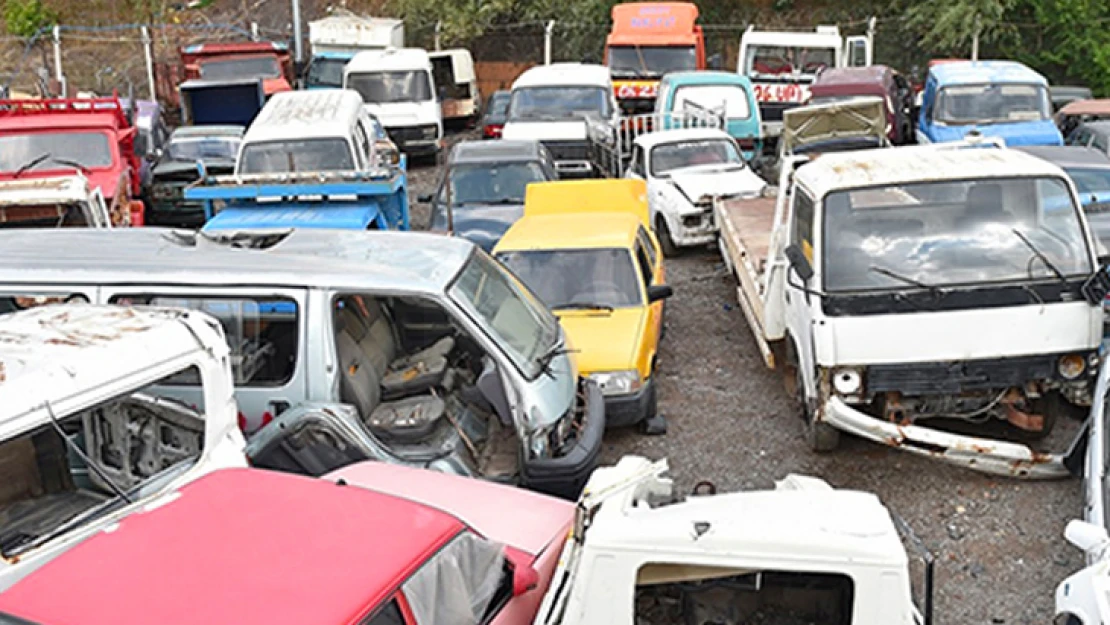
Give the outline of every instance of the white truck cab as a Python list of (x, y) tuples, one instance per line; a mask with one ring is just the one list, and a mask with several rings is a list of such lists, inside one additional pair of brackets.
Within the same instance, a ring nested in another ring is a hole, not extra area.
[[(79, 302), (82, 297), (44, 288), (35, 295), (10, 300), (18, 309), (0, 316), (0, 470), (0, 592), (92, 533), (149, 503), (153, 498), (218, 468), (246, 466), (245, 442), (237, 426), (228, 346), (219, 323), (204, 314), (179, 310), (127, 308), (76, 303), (45, 305), (57, 301)], [(167, 398), (161, 390), (184, 381), (198, 386), (196, 405), (187, 405)]]
[(614, 137), (619, 113), (608, 68), (600, 65), (573, 63), (557, 63), (533, 67), (524, 72), (512, 85), (507, 121), (503, 128), (502, 139), (538, 140), (552, 153), (559, 176), (587, 177), (597, 173), (593, 146), (599, 132), (604, 137)]
[(0, 228), (41, 227), (89, 227), (106, 228), (111, 227), (110, 215), (101, 190), (90, 186), (88, 179), (81, 172), (73, 175), (40, 179), (19, 179), (0, 181)]
[(437, 155), (443, 148), (443, 118), (429, 55), (425, 50), (417, 48), (388, 48), (384, 50), (371, 50), (360, 52), (353, 57), (344, 70), (343, 87), (359, 92), (368, 111), (379, 119), (392, 139), (404, 153), (416, 155)]
[(614, 466), (595, 469), (579, 502), (575, 522), (534, 623), (538, 625), (664, 625), (679, 623), (834, 623), (841, 625), (910, 625), (929, 622), (931, 614), (931, 557), (925, 554), (924, 608), (919, 611), (912, 600), (909, 559), (890, 513), (873, 494), (834, 489), (820, 479), (790, 474), (772, 490), (695, 495), (676, 503), (671, 480), (663, 476), (667, 461), (653, 463), (641, 457), (625, 456)]
[(1067, 476), (1062, 455), (1033, 445), (1049, 434), (1060, 415), (1085, 412), (1091, 401), (1103, 332), (1103, 288), (1093, 242), (1073, 184), (1060, 168), (1025, 153), (979, 142), (892, 148), (792, 157), (783, 163), (777, 198), (727, 199), (716, 201), (722, 255), (739, 281), (739, 302), (768, 366), (781, 371), (788, 390), (796, 394), (814, 451), (835, 449), (840, 430), (886, 445), (998, 475), (1042, 478)]

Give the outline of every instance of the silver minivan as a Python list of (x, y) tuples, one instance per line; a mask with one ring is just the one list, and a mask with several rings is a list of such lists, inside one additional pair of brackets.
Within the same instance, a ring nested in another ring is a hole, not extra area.
[[(514, 483), (562, 496), (575, 496), (598, 461), (604, 424), (604, 408), (599, 388), (580, 376), (557, 320), (522, 283), (469, 241), (428, 234), (318, 230), (204, 233), (147, 228), (107, 230), (80, 229), (0, 231), (0, 313), (22, 303), (82, 296), (91, 302), (180, 307), (204, 311), (222, 321), (230, 345), (241, 429), (249, 436), (248, 450), (253, 465), (314, 475), (368, 458)], [(182, 376), (161, 390), (190, 405), (198, 402), (197, 382)]]

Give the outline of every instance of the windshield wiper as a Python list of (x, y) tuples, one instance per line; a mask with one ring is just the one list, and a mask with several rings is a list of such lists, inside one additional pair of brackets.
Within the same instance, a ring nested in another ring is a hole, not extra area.
[(82, 164), (76, 161), (65, 159), (55, 158), (51, 157), (49, 160), (55, 163), (68, 166), (73, 167), (78, 170), (82, 173), (89, 173), (88, 168)]
[(938, 297), (943, 296), (946, 292), (941, 288), (897, 273), (885, 268), (874, 265), (870, 265), (869, 270), (902, 282), (916, 287), (930, 291), (934, 296)]
[(544, 353), (537, 357), (536, 361), (542, 373), (554, 379), (554, 374), (550, 368), (551, 361), (558, 356), (569, 353), (576, 350), (567, 349), (561, 336), (554, 341)]
[(44, 153), (27, 162), (16, 170), (13, 176), (17, 178), (22, 174), (49, 159), (52, 157), (50, 153)]
[(1031, 250), (1035, 257), (1041, 261), (1055, 276), (1065, 288), (1069, 285), (1066, 278), (1062, 273), (1029, 239), (1026, 235), (1016, 228), (1011, 228), (1012, 232), (1021, 239), (1022, 242)]
[(551, 308), (554, 310), (601, 310), (607, 312), (611, 312), (615, 309), (611, 306), (603, 304), (587, 302), (575, 302), (573, 303), (565, 303)]

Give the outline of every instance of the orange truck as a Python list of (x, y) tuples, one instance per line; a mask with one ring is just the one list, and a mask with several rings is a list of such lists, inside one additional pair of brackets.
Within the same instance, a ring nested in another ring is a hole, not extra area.
[(707, 69), (703, 29), (696, 22), (699, 14), (697, 6), (691, 2), (661, 3), (619, 3), (612, 8), (612, 29), (606, 40), (605, 58), (612, 75), (615, 95), (625, 114), (647, 113), (653, 110), (660, 78), (670, 72)]

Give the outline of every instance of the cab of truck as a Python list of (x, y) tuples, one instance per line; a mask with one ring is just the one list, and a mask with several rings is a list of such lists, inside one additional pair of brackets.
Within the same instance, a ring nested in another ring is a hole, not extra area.
[(381, 121), (390, 137), (403, 153), (412, 155), (437, 156), (444, 147), (443, 118), (436, 84), (429, 55), (425, 50), (417, 48), (388, 48), (360, 52), (353, 57), (344, 70), (343, 87), (361, 94), (366, 110)]
[(81, 173), (68, 176), (28, 180), (22, 179), (0, 181), (0, 228), (71, 227), (111, 227), (111, 218), (100, 188), (91, 188), (88, 181)]
[(328, 16), (308, 22), (309, 40), (312, 55), (305, 74), (304, 85), (306, 89), (342, 88), (345, 65), (359, 52), (365, 50), (381, 50), (390, 47), (404, 47), (404, 22), (398, 19), (361, 16), (343, 9), (338, 9)]
[(653, 108), (660, 77), (671, 72), (703, 70), (707, 68), (704, 36), (701, 26), (697, 24), (698, 9), (696, 4), (684, 2), (635, 2), (618, 4), (612, 7), (612, 29), (606, 40), (605, 63), (612, 73), (614, 93), (624, 113), (630, 115), (650, 112)]
[(220, 42), (195, 44), (181, 48), (180, 56), (187, 80), (201, 79), (209, 81), (219, 81), (245, 79), (262, 79), (265, 96), (293, 89), (294, 72), (292, 59), (287, 45), (276, 42)]
[(718, 113), (721, 118), (721, 129), (736, 140), (746, 160), (751, 161), (762, 152), (763, 132), (758, 104), (751, 81), (747, 77), (731, 72), (715, 71), (669, 72), (660, 82), (654, 111), (661, 129), (682, 128), (682, 113), (691, 108)]

